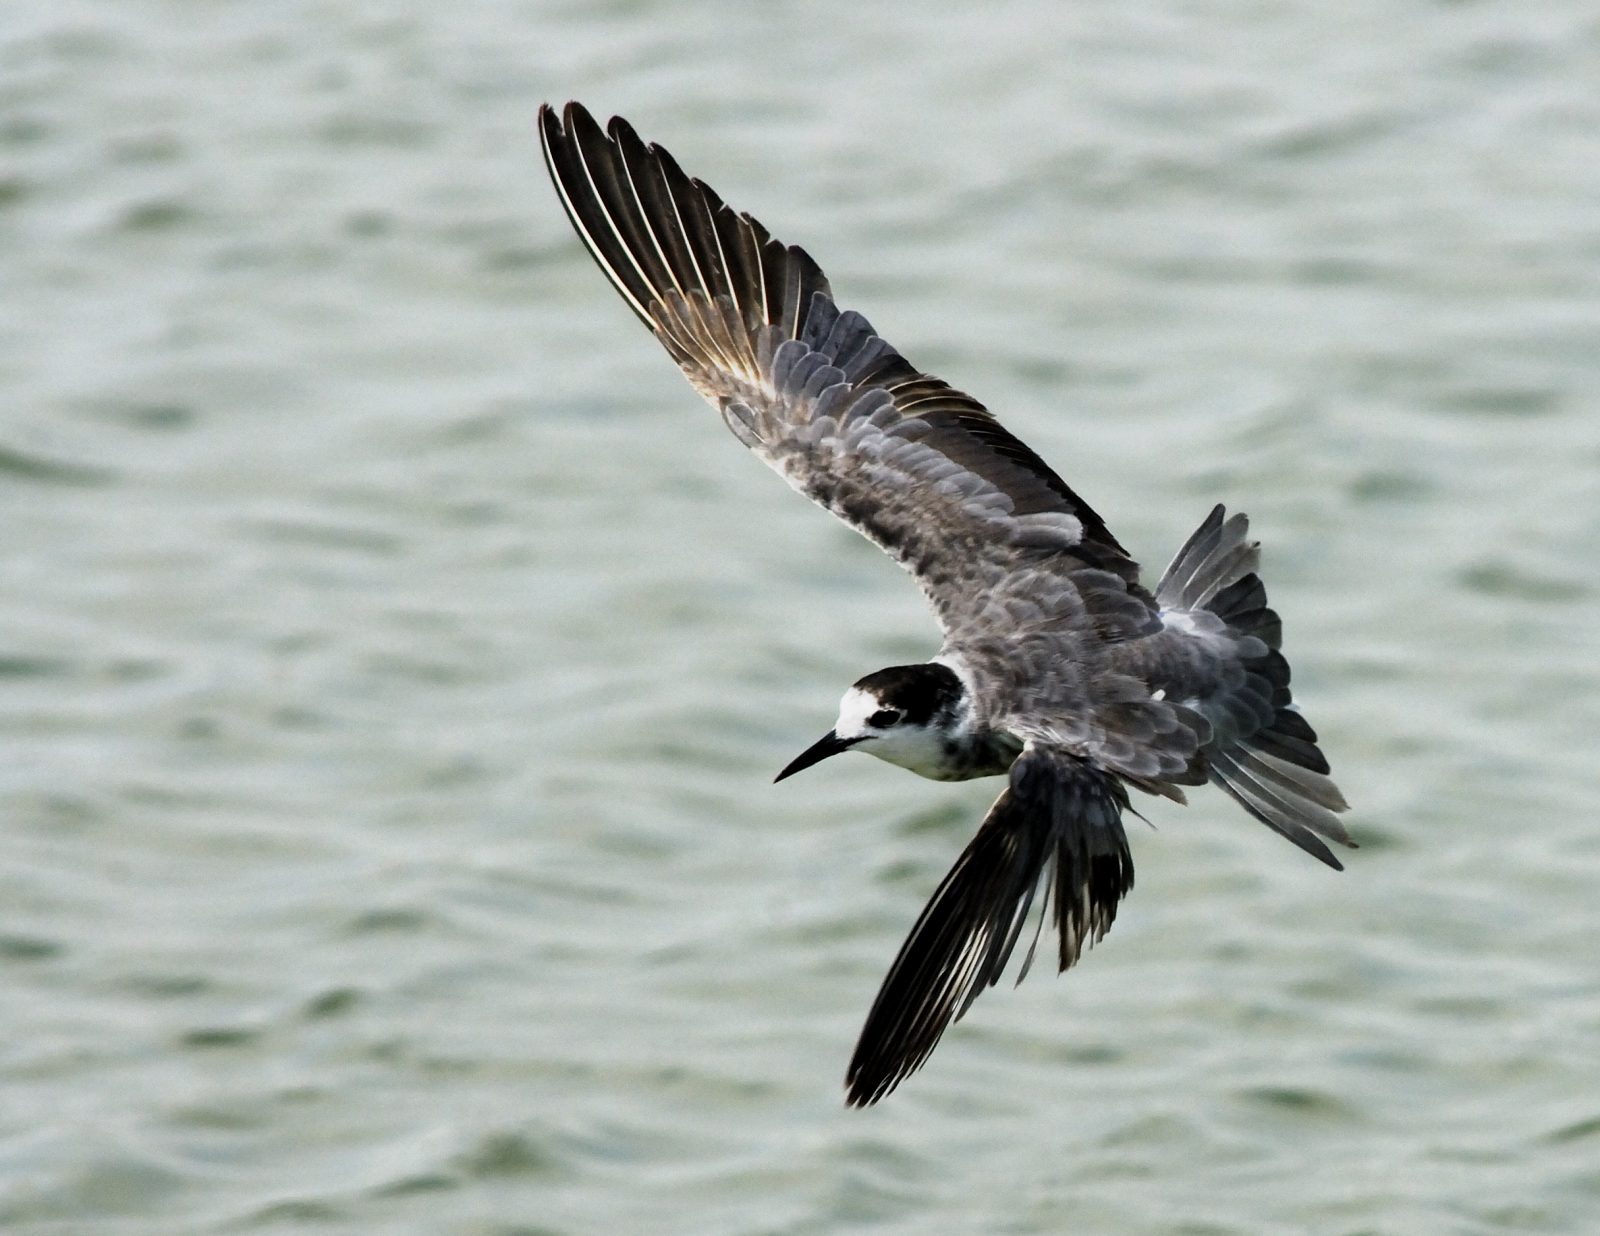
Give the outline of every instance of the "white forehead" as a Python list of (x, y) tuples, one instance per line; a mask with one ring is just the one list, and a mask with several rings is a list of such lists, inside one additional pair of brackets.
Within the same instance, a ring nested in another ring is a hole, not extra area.
[(857, 736), (867, 730), (867, 718), (884, 706), (876, 696), (853, 685), (844, 695), (841, 701), (838, 721), (835, 727), (835, 733), (842, 738)]

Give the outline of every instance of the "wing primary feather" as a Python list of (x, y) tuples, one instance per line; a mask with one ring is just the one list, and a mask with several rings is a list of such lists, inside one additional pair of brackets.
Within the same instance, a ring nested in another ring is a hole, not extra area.
[(548, 108), (542, 109), (541, 135), (549, 167), (569, 216), (595, 261), (633, 309), (681, 365), (702, 348), (692, 329), (693, 315), (671, 315), (669, 301), (676, 288), (651, 237), (636, 196), (627, 185), (619, 146), (578, 103), (567, 104), (564, 131)]
[(652, 325), (648, 305), (656, 294), (644, 273), (634, 261), (628, 247), (604, 209), (574, 137), (575, 113), (584, 110), (574, 102), (567, 105), (565, 128), (547, 103), (540, 110), (541, 145), (550, 176), (570, 221), (598, 266), (632, 309), (647, 326)]
[(670, 290), (682, 293), (655, 240), (630, 180), (624, 157), (616, 134), (632, 132), (626, 123), (614, 118), (609, 135), (585, 109), (569, 105), (569, 131), (582, 163), (597, 207), (609, 224), (617, 240), (648, 289), (647, 314), (652, 303), (661, 301)]
[(1119, 816), (1126, 797), (1115, 777), (1062, 750), (1029, 745), (1013, 767), (1010, 781), (971, 842), (925, 906), (884, 981), (865, 1024), (847, 1074), (847, 1102), (860, 1107), (879, 1101), (926, 1061), (949, 1025), (965, 1013), (981, 991), (999, 981), (1036, 900), (1041, 877), (1052, 862), (1056, 924), (1061, 935), (1060, 960), (1063, 970), (1109, 928), (1120, 899), (1132, 885), (1132, 864)]
[(746, 292), (731, 274), (712, 212), (722, 204), (709, 202), (704, 187), (688, 179), (668, 151), (653, 144), (648, 148), (694, 269), (698, 287), (717, 305), (722, 319), (719, 334), (727, 360), (737, 371), (756, 381), (760, 374), (754, 346), (754, 333), (763, 323), (751, 320), (745, 300)]
[(659, 215), (651, 181), (651, 161), (643, 143), (631, 126), (620, 117), (612, 117), (606, 132), (613, 157), (601, 161), (604, 175), (596, 178), (606, 201), (628, 226), (635, 255), (650, 268), (658, 294), (672, 289), (687, 300), (694, 286), (686, 277), (686, 259), (681, 246), (659, 217), (652, 219), (652, 213)]
[(697, 257), (665, 167), (668, 156), (659, 146), (646, 146), (629, 124), (615, 116), (608, 127), (621, 167), (619, 182), (627, 187), (649, 249), (646, 254), (672, 285), (660, 284), (662, 293), (675, 292), (687, 307), (694, 357), (732, 374), (747, 373), (740, 341), (747, 339), (744, 328), (729, 333), (717, 307), (717, 298), (727, 293), (714, 270), (708, 270)]

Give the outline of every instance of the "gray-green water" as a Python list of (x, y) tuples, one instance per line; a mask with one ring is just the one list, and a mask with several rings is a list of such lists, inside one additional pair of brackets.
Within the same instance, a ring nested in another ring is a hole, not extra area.
[[(899, 5), (8, 3), (0, 11), (0, 440), (4, 599), (0, 629), (0, 1230), (19, 1233), (1473, 1233), (1590, 1231), (1600, 1210), (1600, 892), (1596, 576), (1600, 502), (1600, 24), (1590, 3)], [(872, 760), (839, 760), (775, 788), (771, 774), (827, 726), (851, 678), (932, 649), (935, 629), (907, 580), (746, 456), (637, 326), (571, 237), (537, 161), (535, 106), (571, 96), (628, 115), (734, 201), (819, 257), (840, 293), (919, 363), (980, 396), (1086, 494), (1154, 570), (1216, 499), (1253, 514), (1306, 710), (1325, 737), (1363, 848), (1329, 873), (1207, 791), (1135, 828), (1138, 885), (1110, 937), (1071, 975), (989, 992), (920, 1074), (878, 1110), (846, 1112), (839, 1083), (857, 1027), (904, 932), (996, 788), (927, 784)]]

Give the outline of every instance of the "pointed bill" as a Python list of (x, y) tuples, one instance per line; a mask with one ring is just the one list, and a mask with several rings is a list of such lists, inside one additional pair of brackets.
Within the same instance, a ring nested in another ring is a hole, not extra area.
[(864, 738), (841, 739), (831, 729), (827, 734), (789, 763), (774, 779), (774, 783), (781, 781), (833, 755), (840, 753), (861, 742)]

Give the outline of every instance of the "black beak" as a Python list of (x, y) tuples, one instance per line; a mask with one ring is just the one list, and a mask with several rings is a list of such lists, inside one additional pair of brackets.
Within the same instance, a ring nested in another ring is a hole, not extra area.
[(862, 738), (840, 739), (835, 732), (831, 731), (794, 759), (775, 777), (774, 782), (778, 782), (823, 760), (846, 750), (863, 740)]

